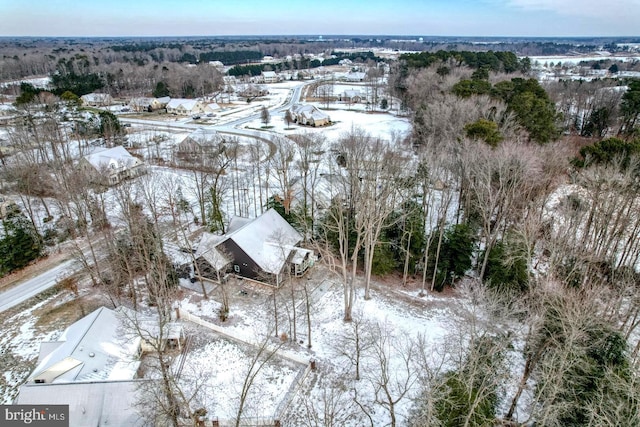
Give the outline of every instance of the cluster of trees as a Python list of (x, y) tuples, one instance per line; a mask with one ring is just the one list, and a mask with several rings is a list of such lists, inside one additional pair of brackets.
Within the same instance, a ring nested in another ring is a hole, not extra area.
[(106, 86), (99, 73), (91, 72), (91, 64), (89, 58), (85, 55), (76, 54), (75, 56), (68, 58), (61, 58), (58, 62), (55, 72), (51, 74), (51, 80), (54, 87), (53, 93), (60, 95), (65, 92), (69, 91), (79, 96), (87, 94)]
[[(370, 275), (396, 270), (423, 275), (422, 286), (437, 290), (466, 276), (482, 292), (480, 313), (464, 336), (456, 338), (457, 351), (454, 364), (429, 361), (420, 369), (423, 394), (416, 401), (410, 425), (484, 425), (499, 422), (532, 422), (548, 425), (627, 425), (636, 423), (640, 388), (635, 378), (640, 348), (635, 338), (640, 310), (636, 296), (638, 254), (635, 192), (639, 160), (636, 140), (606, 139), (583, 148), (574, 163), (569, 161), (575, 154), (568, 145), (552, 141), (558, 133), (517, 123), (538, 104), (556, 118), (547, 92), (534, 81), (517, 78), (489, 85), (489, 94), (473, 93), (474, 105), (464, 104), (468, 97), (441, 95), (443, 86), (452, 90), (460, 80), (451, 78), (451, 73), (439, 73), (435, 64), (431, 73), (409, 74), (403, 82), (409, 89), (418, 82), (440, 82), (439, 88), (421, 87), (427, 99), (447, 100), (449, 105), (437, 107), (423, 98), (409, 101), (441, 114), (428, 115), (418, 109), (415, 114), (414, 145), (419, 162), (410, 161), (397, 150), (357, 129), (335, 143), (331, 151), (331, 194), (316, 225), (314, 235), (324, 259), (339, 276), (344, 288), (344, 319), (353, 323), (356, 288), (364, 288), (364, 298), (370, 298)], [(634, 83), (620, 99), (628, 125), (635, 130)], [(508, 120), (522, 129), (545, 145), (533, 144), (506, 126)], [(505, 367), (514, 356), (524, 360), (524, 369), (519, 373)], [(558, 190), (570, 172), (575, 190), (563, 195)], [(458, 130), (444, 129), (434, 137), (440, 126), (453, 124), (445, 118), (456, 117)], [(496, 122), (476, 113), (479, 103), (485, 112), (506, 120)], [(385, 400), (392, 426), (396, 423), (393, 413), (395, 399)], [(507, 130), (493, 141), (488, 137), (503, 129)], [(361, 353), (353, 348), (347, 351), (353, 356)], [(520, 400), (524, 393), (528, 395), (526, 405)], [(356, 378), (360, 364), (354, 361)]]
[[(97, 91), (108, 93), (114, 96), (148, 96), (152, 94), (179, 97), (214, 96), (221, 91), (223, 85), (221, 73), (214, 67), (205, 62), (196, 67), (188, 67), (177, 61), (164, 61), (160, 63), (132, 63), (109, 57), (103, 52), (92, 55), (84, 52), (53, 57), (58, 61), (50, 60), (46, 72), (42, 73), (50, 75), (52, 88), (48, 90), (58, 96), (62, 96), (66, 91), (78, 96)], [(22, 88), (9, 86), (3, 90), (25, 93), (29, 92)], [(28, 102), (33, 98), (20, 98), (19, 102)], [(163, 86), (162, 90), (158, 90), (158, 85)]]
[(485, 95), (501, 100), (507, 107), (506, 113), (514, 113), (517, 122), (527, 131), (531, 139), (540, 143), (546, 143), (557, 138), (560, 132), (558, 126), (559, 116), (545, 89), (534, 79), (513, 78), (509, 81), (505, 80), (492, 85), (488, 82), (488, 73), (484, 75), (476, 71), (470, 79), (464, 79), (455, 84), (452, 89), (453, 93), (461, 97), (467, 97)]
[(264, 55), (260, 51), (243, 50), (239, 51), (217, 51), (200, 53), (199, 58), (199, 62), (219, 61), (226, 65), (233, 65), (242, 63), (260, 61)]
[(264, 71), (275, 71), (280, 72), (290, 70), (300, 70), (312, 68), (317, 68), (321, 66), (337, 65), (342, 59), (348, 59), (355, 63), (376, 62), (382, 61), (380, 57), (375, 56), (372, 52), (347, 53), (343, 52), (332, 52), (330, 57), (322, 60), (318, 59), (302, 58), (293, 60), (267, 64), (237, 65), (228, 70), (228, 74), (234, 76), (252, 76), (259, 75)]
[(2, 236), (0, 239), (0, 277), (13, 271), (21, 269), (44, 254), (44, 243), (42, 237), (29, 219), (20, 212), (17, 208), (11, 210), (2, 221)]
[(561, 114), (563, 129), (570, 133), (586, 137), (603, 138), (610, 134), (618, 133), (617, 117), (619, 116), (620, 106), (624, 92), (618, 86), (619, 82), (611, 80), (599, 80), (587, 81), (580, 80), (576, 81), (562, 81), (545, 84), (545, 89)]
[[(391, 91), (414, 113), (415, 143), (420, 144), (427, 138), (475, 138), (495, 145), (504, 139), (520, 139), (525, 135), (536, 142), (545, 143), (555, 140), (563, 133), (574, 134), (586, 137), (605, 138), (609, 136), (618, 136), (626, 139), (634, 137), (639, 109), (637, 99), (637, 81), (629, 80), (625, 89), (619, 87), (622, 83), (616, 80), (570, 81), (548, 82), (543, 85), (525, 75), (514, 77), (510, 75), (492, 71), (497, 67), (481, 66), (477, 68), (460, 67), (458, 60), (443, 53), (446, 60), (432, 54), (429, 68), (396, 67), (390, 79)], [(456, 101), (449, 95), (454, 95), (462, 99)]]
[(15, 105), (22, 105), (31, 103), (35, 101), (37, 97), (43, 90), (35, 87), (31, 84), (24, 82), (20, 83), (20, 95), (16, 98)]
[(435, 52), (425, 52), (402, 54), (399, 59), (407, 64), (405, 65), (410, 68), (425, 68), (437, 63), (445, 63), (451, 60), (455, 62), (457, 66), (464, 65), (473, 69), (483, 69), (495, 72), (499, 72), (512, 73), (518, 71), (525, 73), (529, 71), (531, 64), (528, 58), (519, 59), (513, 52), (509, 51), (504, 52), (500, 51), (496, 52), (492, 51), (481, 52), (465, 51), (447, 51), (442, 50)]

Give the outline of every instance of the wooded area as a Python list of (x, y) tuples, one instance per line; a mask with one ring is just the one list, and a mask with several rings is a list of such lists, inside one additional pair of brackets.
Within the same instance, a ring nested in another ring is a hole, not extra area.
[[(531, 63), (510, 52), (444, 52), (408, 54), (388, 63), (384, 92), (411, 120), (411, 136), (384, 140), (359, 127), (329, 142), (320, 132), (273, 138), (270, 147), (259, 141), (242, 148), (236, 138), (203, 138), (195, 151), (178, 154), (172, 166), (190, 179), (190, 189), (150, 175), (126, 181), (107, 192), (75, 165), (97, 138), (110, 146), (122, 144), (124, 131), (115, 115), (107, 112), (86, 116), (76, 97), (100, 89), (115, 95), (149, 95), (161, 86), (173, 96), (216, 96), (223, 88), (223, 74), (206, 63), (185, 67), (183, 45), (138, 45), (125, 48), (103, 47), (92, 53), (56, 56), (27, 52), (20, 60), (2, 59), (2, 78), (51, 73), (52, 93), (22, 84), (15, 102), (21, 119), (10, 126), (1, 165), (2, 191), (18, 197), (22, 208), (5, 216), (0, 244), (0, 275), (20, 268), (62, 242), (69, 241), (94, 287), (117, 305), (150, 302), (163, 325), (169, 320), (180, 272), (164, 252), (167, 214), (172, 236), (194, 254), (184, 226), (194, 224), (222, 235), (230, 217), (275, 208), (304, 236), (306, 245), (321, 254), (321, 262), (343, 285), (342, 313), (350, 328), (339, 340), (353, 380), (372, 382), (376, 391), (374, 403), (389, 412), (390, 425), (484, 426), (490, 425), (599, 426), (640, 425), (640, 298), (640, 259), (638, 181), (640, 170), (640, 81), (612, 79), (541, 82), (531, 76)], [(460, 288), (473, 310), (465, 323), (453, 325), (440, 349), (427, 346), (421, 337), (397, 337), (380, 324), (364, 324), (355, 307), (356, 298), (370, 299), (372, 280), (392, 277), (400, 287), (419, 282), (420, 295)], [(177, 426), (179, 407), (194, 413), (159, 351), (155, 367), (162, 386), (148, 391), (146, 404)], [(324, 408), (309, 405), (309, 425), (344, 425), (348, 411), (327, 416), (327, 408), (339, 400), (340, 384), (329, 384)], [(278, 337), (278, 309), (286, 312), (296, 340), (296, 324), (306, 321), (310, 347), (312, 322), (273, 291), (274, 330)], [(257, 55), (199, 53), (200, 61), (235, 57), (238, 63)], [(33, 201), (54, 212), (44, 224), (34, 214)], [(252, 363), (259, 364), (276, 352), (263, 344)], [(244, 148), (254, 160), (244, 172), (237, 165)], [(379, 73), (376, 61), (366, 55), (355, 59)], [(410, 412), (401, 416), (397, 412), (400, 403), (410, 401)], [(225, 301), (224, 316), (231, 310), (223, 285), (219, 298)], [(264, 106), (261, 119), (266, 128), (273, 118)], [(302, 293), (291, 278), (291, 300)], [(187, 191), (198, 201), (192, 206), (185, 198)], [(401, 364), (388, 366), (391, 352)], [(304, 287), (308, 315), (311, 301)], [(82, 251), (78, 237), (91, 249)]]

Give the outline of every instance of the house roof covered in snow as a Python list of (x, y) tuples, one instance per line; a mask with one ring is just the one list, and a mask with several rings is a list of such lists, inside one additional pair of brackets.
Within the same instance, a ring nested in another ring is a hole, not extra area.
[(361, 81), (365, 79), (366, 75), (364, 72), (351, 72), (347, 74), (346, 73), (345, 79), (348, 81)]
[(201, 239), (195, 254), (196, 259), (201, 257), (206, 260), (209, 264), (217, 270), (223, 269), (230, 261), (219, 249), (217, 245), (223, 241), (227, 237), (205, 232), (202, 235)]
[(112, 99), (110, 95), (105, 93), (89, 93), (91, 94), (86, 94), (81, 96), (82, 100), (88, 103), (107, 103), (112, 101)]
[(186, 100), (187, 99), (173, 98), (167, 103), (166, 108), (170, 109), (173, 108), (177, 108), (181, 106)]
[(231, 220), (228, 233), (220, 237), (220, 241), (202, 240), (197, 253), (205, 254), (212, 247), (218, 246), (230, 239), (266, 273), (279, 274), (297, 244), (302, 240), (302, 236), (274, 209), (270, 209), (263, 214), (252, 220), (237, 217)]
[(227, 228), (227, 233), (230, 234), (236, 231), (245, 225), (251, 222), (254, 219), (243, 217), (237, 216), (233, 216)]
[(106, 168), (117, 169), (123, 168), (124, 169), (133, 167), (141, 164), (141, 161), (137, 158), (133, 156), (122, 146), (118, 146), (111, 148), (97, 151), (84, 157), (84, 159), (98, 171), (102, 170)]
[(221, 136), (215, 129), (207, 128), (198, 128), (189, 134), (182, 142), (183, 143), (188, 142), (192, 143), (196, 143), (199, 145), (211, 145), (210, 143), (218, 144), (221, 140)]
[(104, 381), (80, 383), (32, 384), (26, 384), (20, 387), (20, 392), (14, 404), (30, 404), (69, 405), (69, 426), (114, 426), (127, 427), (142, 426), (146, 424), (140, 417), (134, 405), (138, 400), (138, 388), (141, 380), (136, 381)]
[(188, 99), (174, 98), (169, 101), (166, 106), (169, 109), (175, 109), (181, 107), (187, 111), (191, 111), (200, 101), (193, 99)]
[(151, 97), (137, 97), (131, 99), (130, 102), (131, 105), (150, 105), (154, 103), (156, 99)]
[(289, 255), (290, 251), (289, 247), (294, 246), (302, 240), (302, 236), (274, 209), (270, 209), (263, 214), (226, 236), (235, 242), (264, 271), (277, 275), (281, 270)]
[(184, 100), (181, 104), (181, 105), (185, 110), (190, 111), (194, 109), (198, 103), (200, 101), (196, 100)]
[(73, 324), (66, 329), (58, 341), (45, 343), (41, 347), (38, 363), (28, 382), (47, 383), (93, 381), (96, 380), (128, 380), (134, 377), (139, 364), (135, 357), (140, 343), (140, 338), (126, 334), (121, 313), (105, 307), (101, 307)]
[(295, 115), (300, 117), (304, 117), (305, 119), (324, 120), (329, 118), (329, 115), (322, 111), (317, 108), (316, 106), (307, 104), (294, 104), (291, 108), (291, 112)]

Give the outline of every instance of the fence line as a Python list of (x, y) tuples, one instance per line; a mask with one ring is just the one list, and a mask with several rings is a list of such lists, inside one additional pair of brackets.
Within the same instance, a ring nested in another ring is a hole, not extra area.
[[(245, 426), (280, 426), (279, 422), (291, 404), (311, 370), (315, 368), (315, 363), (292, 352), (286, 350), (271, 348), (278, 356), (289, 361), (306, 367), (304, 369), (300, 369), (285, 395), (278, 405), (275, 411), (273, 417), (260, 417), (243, 419), (240, 425)], [(256, 344), (235, 336), (231, 335), (223, 328), (218, 325), (207, 321), (199, 317), (180, 308), (176, 308), (177, 318), (194, 323), (209, 329), (235, 342), (247, 345), (256, 346)], [(220, 426), (233, 424), (232, 420), (217, 420)]]

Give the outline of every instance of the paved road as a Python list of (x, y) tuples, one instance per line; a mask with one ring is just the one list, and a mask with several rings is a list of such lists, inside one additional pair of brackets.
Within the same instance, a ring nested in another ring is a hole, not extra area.
[[(251, 114), (237, 119), (233, 119), (223, 123), (211, 125), (202, 125), (194, 123), (190, 120), (181, 119), (177, 121), (156, 121), (152, 120), (127, 118), (126, 116), (120, 116), (119, 119), (122, 123), (129, 123), (150, 126), (158, 129), (175, 130), (196, 130), (204, 127), (214, 129), (220, 133), (259, 138), (270, 140), (272, 139), (268, 132), (238, 128), (243, 124), (255, 120), (260, 117), (262, 107), (256, 106)], [(291, 88), (291, 94), (283, 104), (282, 104), (271, 109), (274, 111), (282, 112), (289, 108), (295, 103), (299, 102), (303, 88), (312, 82), (306, 82)]]
[(75, 269), (75, 260), (68, 260), (44, 272), (39, 275), (23, 281), (18, 285), (0, 293), (0, 312), (5, 311), (41, 293), (54, 286), (60, 278), (70, 275)]
[[(76, 271), (75, 260), (68, 260), (34, 277), (23, 281), (20, 284), (0, 293), (0, 312), (3, 312), (53, 287), (61, 278), (69, 276)], [(224, 124), (210, 127), (222, 133), (257, 138), (269, 143), (273, 140), (273, 136), (267, 132), (237, 128), (240, 125), (255, 119), (260, 116), (260, 109), (257, 107), (253, 115), (230, 121)], [(180, 129), (194, 130), (203, 127), (197, 124), (184, 122), (173, 122), (132, 119), (121, 117), (120, 120), (125, 123), (133, 123), (171, 130)], [(273, 109), (283, 111), (299, 101), (302, 89), (308, 82), (293, 88), (290, 96), (285, 103)]]

